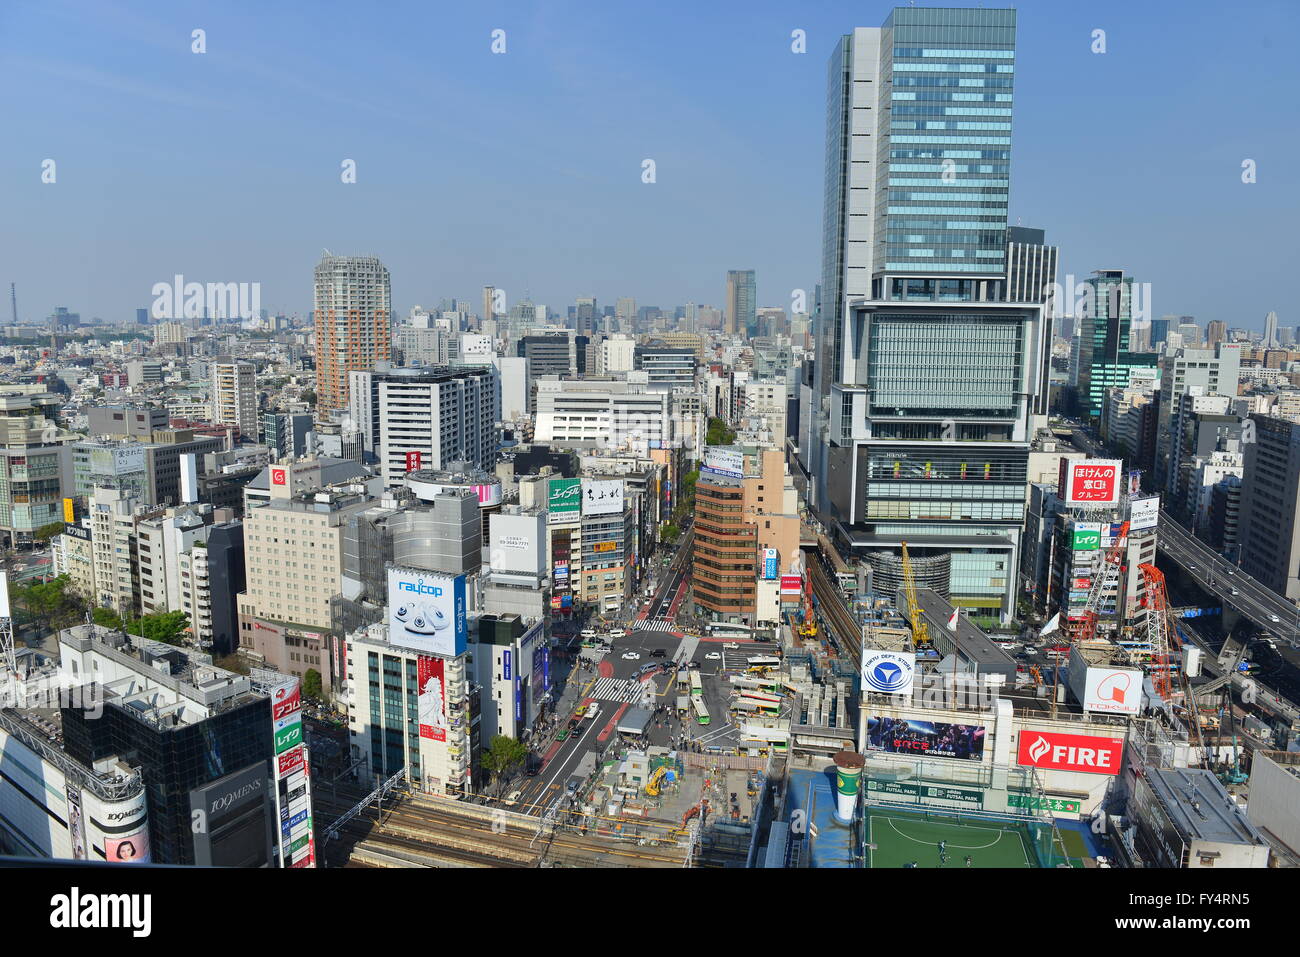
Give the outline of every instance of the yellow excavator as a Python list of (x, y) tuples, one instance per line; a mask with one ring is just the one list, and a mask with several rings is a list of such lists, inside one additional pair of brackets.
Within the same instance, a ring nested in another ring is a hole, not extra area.
[(668, 765), (662, 765), (653, 772), (646, 785), (646, 794), (651, 797), (659, 796), (661, 789), (663, 780), (671, 769)]

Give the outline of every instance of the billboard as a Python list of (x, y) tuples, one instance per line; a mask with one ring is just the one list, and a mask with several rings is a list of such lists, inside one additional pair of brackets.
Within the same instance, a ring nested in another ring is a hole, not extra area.
[(75, 524), (75, 511), (73, 499), (69, 498), (63, 498), (63, 512), (64, 522), (68, 524)]
[(704, 467), (720, 475), (737, 478), (743, 478), (744, 472), (744, 455), (741, 450), (729, 448), (709, 448), (705, 453)]
[(448, 724), (446, 715), (445, 672), (443, 659), (421, 655), (417, 661), (419, 736), (441, 742), (446, 742)]
[(389, 637), (390, 643), (427, 654), (454, 657), (464, 653), (467, 643), (466, 583), (465, 575), (452, 576), (438, 575), (421, 570), (390, 566), (388, 573)]
[(1147, 498), (1135, 499), (1131, 500), (1130, 521), (1130, 531), (1138, 531), (1158, 526), (1159, 519), (1160, 501), (1159, 495)]
[(1073, 528), (1072, 551), (1092, 551), (1099, 550), (1101, 543), (1101, 525), (1097, 523), (1089, 523), (1075, 522)]
[(413, 450), (405, 453), (405, 472), (409, 473), (421, 470), (422, 453), (420, 450)]
[(588, 516), (623, 513), (624, 508), (624, 483), (622, 479), (608, 480), (584, 479), (582, 483), (582, 515)]
[(580, 516), (582, 505), (581, 479), (549, 479), (547, 507), (549, 524), (575, 520)]
[(150, 849), (149, 834), (147, 828), (143, 828), (135, 833), (122, 837), (106, 837), (104, 841), (104, 849), (106, 861), (123, 863), (132, 862), (139, 862), (148, 863), (150, 859)]
[(870, 691), (887, 694), (912, 695), (915, 674), (915, 654), (884, 651), (864, 650), (862, 657), (861, 674), (863, 691)]
[(802, 577), (798, 575), (788, 575), (780, 577), (780, 594), (785, 595), (797, 595), (802, 593)]
[(278, 467), (270, 469), (270, 480), (272, 485), (277, 486), (285, 486), (287, 483), (287, 469)]
[(983, 726), (961, 725), (887, 717), (871, 716), (868, 720), (868, 748), (872, 750), (921, 756), (981, 760), (987, 731)]
[(1142, 674), (1139, 670), (1087, 667), (1082, 705), (1086, 711), (1117, 714), (1138, 715), (1141, 710), (1142, 688)]
[(1080, 735), (1022, 730), (1018, 736), (1018, 760), (1021, 765), (1050, 770), (1076, 771), (1093, 774), (1118, 775), (1124, 742), (1122, 738)]
[(1062, 459), (1060, 475), (1059, 497), (1068, 505), (1111, 506), (1118, 504), (1121, 488), (1122, 461), (1099, 459), (1077, 460)]
[(763, 578), (767, 580), (777, 579), (779, 572), (779, 554), (777, 549), (773, 548), (765, 548), (763, 555)]

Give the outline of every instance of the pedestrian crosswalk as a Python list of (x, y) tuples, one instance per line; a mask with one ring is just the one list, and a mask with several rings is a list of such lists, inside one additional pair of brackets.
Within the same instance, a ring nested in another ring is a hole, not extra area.
[(634, 631), (656, 631), (669, 632), (677, 630), (676, 626), (671, 620), (659, 618), (636, 621), (634, 625)]
[(639, 681), (609, 677), (599, 677), (588, 695), (597, 700), (632, 704), (640, 701), (644, 693), (643, 684)]

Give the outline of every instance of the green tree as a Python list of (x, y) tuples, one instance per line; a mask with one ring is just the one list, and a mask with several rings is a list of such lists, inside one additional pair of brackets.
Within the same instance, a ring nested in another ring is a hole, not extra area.
[(317, 399), (316, 391), (309, 389), (301, 391), (299, 396), (300, 400), (313, 406), (317, 403)]
[(322, 696), (322, 677), (319, 671), (315, 669), (308, 669), (305, 674), (302, 681), (301, 690), (302, 695), (313, 700), (320, 700)]
[(33, 533), (33, 537), (38, 540), (47, 541), (55, 536), (63, 533), (64, 529), (64, 523), (62, 521), (49, 523), (40, 527)]
[(664, 526), (661, 532), (661, 539), (666, 543), (671, 544), (677, 541), (681, 533), (680, 527), (675, 524), (670, 522)]
[(126, 631), (126, 625), (122, 618), (115, 613), (112, 609), (103, 607), (95, 607), (92, 612), (92, 619), (94, 623), (103, 627), (122, 631)]
[(710, 446), (727, 446), (733, 444), (736, 438), (736, 433), (728, 427), (726, 422), (720, 418), (710, 418), (706, 436), (706, 444)]
[(62, 575), (44, 582), (34, 582), (29, 585), (13, 587), (11, 592), (12, 604), (23, 609), (30, 617), (51, 628), (65, 627), (83, 615), (83, 607), (80, 600), (69, 590), (70, 578), (66, 575)]
[(189, 616), (185, 613), (178, 610), (147, 615), (133, 620), (127, 626), (127, 632), (152, 640), (174, 645), (184, 645), (184, 633), (189, 624)]
[(524, 764), (527, 754), (527, 748), (520, 742), (513, 738), (503, 735), (494, 735), (488, 748), (482, 755), (481, 766), (495, 781), (498, 787), (498, 797), (501, 788), (515, 770)]

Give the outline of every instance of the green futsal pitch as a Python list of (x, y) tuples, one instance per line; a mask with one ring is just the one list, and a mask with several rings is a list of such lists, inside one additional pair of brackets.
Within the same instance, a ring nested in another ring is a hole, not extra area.
[[(917, 868), (966, 868), (969, 855), (971, 868), (1036, 868), (1026, 830), (1023, 826), (972, 817), (957, 818), (933, 813), (904, 813), (890, 810), (867, 809), (867, 866), (874, 868), (905, 868), (914, 861)], [(940, 842), (945, 842), (946, 863), (941, 860)]]

